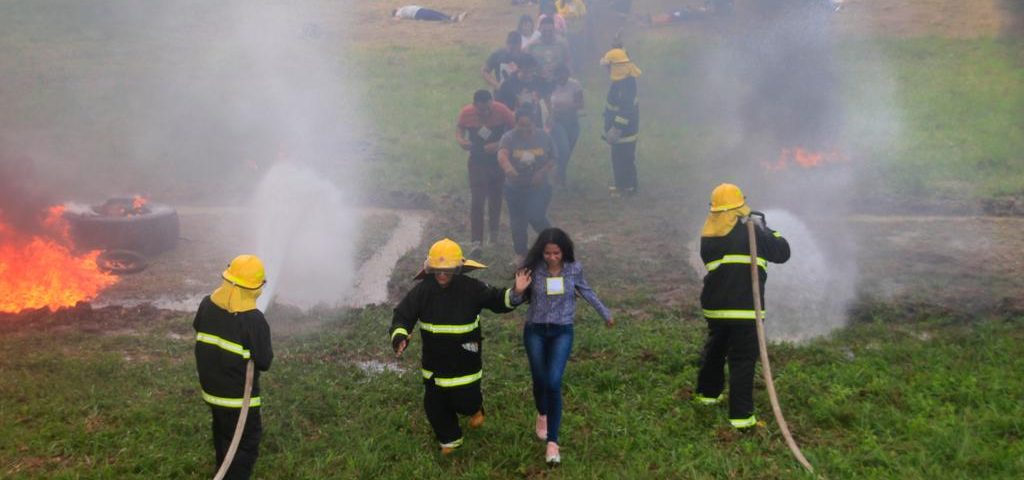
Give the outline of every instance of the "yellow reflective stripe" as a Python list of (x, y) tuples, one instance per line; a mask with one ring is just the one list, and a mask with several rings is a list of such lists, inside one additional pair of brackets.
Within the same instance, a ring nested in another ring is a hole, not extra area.
[(615, 116), (614, 121), (615, 123), (623, 125), (628, 125), (629, 121), (628, 119), (619, 116)]
[(448, 378), (433, 377), (433, 372), (422, 370), (423, 375), (425, 379), (433, 378), (434, 384), (440, 387), (455, 387), (470, 384), (479, 380), (482, 378), (482, 370), (472, 374), (460, 377)]
[(452, 442), (446, 443), (441, 443), (441, 447), (444, 448), (457, 448), (463, 445), (463, 438), (460, 438)]
[(462, 334), (471, 332), (475, 330), (479, 327), (479, 317), (478, 315), (473, 323), (461, 325), (454, 325), (434, 324), (421, 322), (421, 330), (427, 331), (436, 334)]
[[(754, 310), (708, 310), (703, 310), (703, 314), (706, 318), (715, 319), (744, 319), (755, 320), (756, 318)], [(762, 316), (763, 318), (766, 314), (766, 310), (761, 310)]]
[[(207, 403), (218, 406), (232, 408), (242, 408), (243, 398), (227, 398), (214, 396), (202, 391), (202, 397)], [(261, 406), (261, 398), (257, 396), (250, 398), (250, 407), (257, 407)]]
[(773, 234), (774, 237), (778, 238), (782, 238), (782, 236), (780, 232), (776, 231), (774, 231)]
[[(709, 272), (717, 269), (722, 264), (750, 264), (750, 255), (724, 255), (721, 259), (710, 262), (706, 264), (706, 267)], [(767, 269), (767, 260), (758, 256), (757, 261), (758, 265), (762, 268)]]
[(429, 379), (433, 376), (433, 372), (430, 371), (425, 369), (421, 369), (421, 372), (424, 379)]
[(246, 349), (241, 345), (224, 339), (214, 335), (201, 332), (197, 332), (196, 341), (216, 346), (224, 350), (240, 355), (244, 359), (250, 359), (250, 351)]
[(714, 405), (718, 403), (723, 399), (724, 395), (722, 394), (716, 397), (706, 397), (698, 393), (695, 396), (695, 400), (699, 403), (705, 405)]
[(399, 327), (394, 330), (391, 335), (390, 339), (393, 340), (396, 335), (401, 334), (407, 336), (409, 335), (407, 330), (405, 328)]
[(511, 295), (512, 289), (506, 289), (504, 297), (504, 301), (506, 308), (513, 308), (512, 304), (511, 303)]
[(736, 428), (747, 428), (756, 425), (756, 416), (753, 415), (749, 417), (742, 419), (730, 419), (731, 425)]
[(620, 138), (617, 143), (627, 143), (634, 142), (638, 139), (638, 134), (636, 134), (629, 136)]
[(617, 106), (606, 102), (606, 109), (613, 112), (617, 112), (619, 109)]

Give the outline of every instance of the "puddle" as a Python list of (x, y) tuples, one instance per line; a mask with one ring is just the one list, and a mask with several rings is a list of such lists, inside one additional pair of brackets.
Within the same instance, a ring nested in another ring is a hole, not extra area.
[(364, 360), (353, 362), (363, 373), (370, 375), (376, 375), (388, 372), (395, 373), (403, 373), (407, 370), (393, 362), (387, 362), (376, 360)]
[(383, 303), (388, 300), (388, 284), (393, 270), (399, 259), (409, 251), (420, 244), (427, 219), (427, 214), (422, 212), (406, 211), (393, 211), (399, 215), (400, 220), (386, 243), (369, 258), (359, 269), (356, 274), (357, 281), (346, 305), (350, 307), (360, 307), (368, 305)]

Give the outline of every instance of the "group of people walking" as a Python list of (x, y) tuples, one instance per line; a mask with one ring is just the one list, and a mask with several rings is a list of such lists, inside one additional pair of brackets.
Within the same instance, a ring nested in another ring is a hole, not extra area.
[[(493, 52), (481, 68), (480, 75), (490, 88), (475, 91), (472, 103), (462, 107), (456, 123), (456, 139), (461, 148), (469, 152), (468, 167), (471, 198), (470, 207), (471, 254), (479, 256), (484, 242), (485, 211), (489, 230), (488, 243), (497, 242), (503, 201), (507, 202), (513, 247), (517, 264), (526, 254), (529, 227), (538, 233), (551, 225), (547, 213), (553, 194), (549, 178), (553, 174), (555, 183), (563, 187), (567, 185), (570, 160), (581, 136), (580, 112), (584, 107), (583, 86), (572, 75), (571, 66), (579, 55), (566, 39), (578, 38), (586, 7), (581, 0), (555, 2), (541, 1), (536, 31), (531, 15), (522, 16), (516, 30), (508, 32), (505, 46)], [(610, 187), (613, 197), (635, 195), (638, 189), (635, 161), (639, 122), (636, 79), (641, 73), (620, 45), (608, 51), (599, 62), (608, 68), (611, 83), (604, 112), (604, 126), (601, 136), (610, 146), (614, 181)]]

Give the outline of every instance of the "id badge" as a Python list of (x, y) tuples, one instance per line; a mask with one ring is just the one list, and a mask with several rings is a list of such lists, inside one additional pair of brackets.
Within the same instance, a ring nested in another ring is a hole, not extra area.
[(478, 135), (486, 141), (487, 140), (488, 140), (493, 132), (485, 126), (481, 126), (478, 131)]
[(548, 295), (561, 295), (565, 293), (565, 289), (563, 277), (550, 277), (546, 279), (546, 287)]

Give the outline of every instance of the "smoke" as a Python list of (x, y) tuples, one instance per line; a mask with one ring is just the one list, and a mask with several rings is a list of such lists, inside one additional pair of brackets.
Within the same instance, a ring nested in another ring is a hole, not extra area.
[[(704, 76), (694, 88), (701, 92), (694, 115), (713, 132), (721, 146), (703, 163), (700, 175), (706, 185), (724, 181), (740, 184), (754, 210), (770, 209), (767, 221), (790, 241), (794, 255), (789, 263), (771, 268), (766, 295), (771, 308), (769, 330), (775, 338), (802, 339), (825, 334), (846, 324), (846, 308), (855, 299), (858, 276), (856, 235), (844, 218), (858, 209), (865, 194), (865, 178), (877, 177), (879, 152), (888, 149), (901, 132), (901, 116), (895, 100), (895, 87), (882, 52), (865, 41), (846, 41), (840, 49), (836, 26), (844, 19), (821, 0), (765, 0), (746, 4), (721, 40), (702, 54), (696, 67)], [(798, 164), (787, 157), (797, 150), (822, 157), (822, 161), (813, 167)]]
[(343, 301), (353, 282), (354, 245), (357, 239), (357, 223), (351, 207), (335, 185), (323, 179), (313, 170), (303, 165), (290, 162), (277, 164), (267, 172), (253, 199), (255, 244), (251, 249), (264, 260), (268, 281), (258, 306), (263, 310), (272, 301), (308, 308), (317, 305), (335, 306)]
[[(344, 53), (348, 28), (344, 7), (330, 1), (276, 2), (171, 0), (162, 2), (41, 0), (0, 4), (0, 118), (0, 210), (32, 213), (34, 206), (73, 200), (93, 202), (124, 192), (140, 192), (158, 201), (174, 204), (230, 205), (249, 204), (252, 214), (230, 220), (238, 234), (221, 247), (236, 253), (258, 253), (266, 258), (269, 284), (265, 300), (275, 296), (301, 306), (342, 301), (347, 284), (344, 274), (352, 271), (352, 246), (358, 234), (352, 211), (362, 170), (361, 146), (364, 132), (354, 87), (359, 84)], [(287, 165), (274, 165), (284, 157), (290, 159)]]

